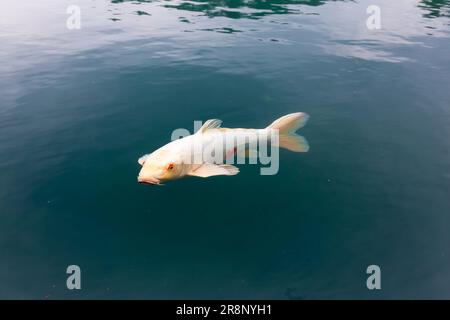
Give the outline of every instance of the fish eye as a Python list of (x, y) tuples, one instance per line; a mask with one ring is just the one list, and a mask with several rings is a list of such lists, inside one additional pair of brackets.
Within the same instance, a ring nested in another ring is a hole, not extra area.
[(174, 167), (174, 163), (169, 163), (167, 167), (168, 170), (172, 170)]

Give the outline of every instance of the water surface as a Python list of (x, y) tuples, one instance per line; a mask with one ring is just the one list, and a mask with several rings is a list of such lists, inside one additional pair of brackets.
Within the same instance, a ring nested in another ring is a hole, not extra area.
[[(10, 1), (0, 3), (0, 282), (0, 298), (103, 298), (246, 298), (305, 299), (450, 298), (450, 142), (450, 28), (450, 1), (376, 1), (381, 9), (381, 30), (368, 30), (366, 9), (373, 1), (256, 1), (134, 1), (78, 0), (82, 21), (80, 30), (66, 29), (67, 9), (74, 1)], [(302, 131), (312, 147), (306, 155), (281, 151), (280, 172), (274, 176), (260, 176), (258, 166), (245, 165), (238, 176), (180, 180), (160, 188), (136, 184), (139, 157), (168, 142), (173, 128), (193, 129), (193, 120), (222, 119), (225, 127), (264, 127), (280, 116), (295, 111), (307, 112), (312, 118)], [(370, 292), (366, 287), (366, 268), (375, 263), (382, 269), (382, 290)], [(82, 290), (66, 290), (66, 268), (73, 263), (82, 269)]]

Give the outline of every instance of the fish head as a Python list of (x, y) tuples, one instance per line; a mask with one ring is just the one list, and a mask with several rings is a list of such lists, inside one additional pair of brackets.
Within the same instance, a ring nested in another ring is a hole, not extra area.
[(139, 183), (148, 184), (159, 185), (164, 182), (181, 178), (183, 170), (181, 160), (179, 156), (175, 154), (168, 152), (161, 152), (159, 151), (139, 158), (138, 162), (142, 166), (137, 179)]

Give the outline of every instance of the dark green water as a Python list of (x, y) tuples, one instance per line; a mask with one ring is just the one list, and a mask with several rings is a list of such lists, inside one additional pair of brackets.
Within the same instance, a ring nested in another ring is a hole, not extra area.
[[(278, 299), (397, 298), (450, 298), (450, 1), (375, 1), (381, 8), (381, 30), (368, 30), (366, 10), (371, 1), (117, 1), (76, 1), (81, 9), (81, 30), (66, 29), (66, 7), (75, 1), (14, 1), (2, 1), (0, 12), (0, 298), (274, 298)], [(159, 188), (137, 184), (138, 157), (168, 142), (173, 128), (193, 128), (193, 120), (222, 119), (225, 127), (264, 127), (279, 116), (296, 111), (307, 112), (312, 118), (302, 131), (311, 145), (310, 153), (298, 154), (282, 151), (279, 174), (261, 177), (258, 166), (243, 165), (238, 176), (180, 180)], [(69, 291), (66, 287), (66, 268), (73, 263), (82, 269), (82, 290)], [(373, 263), (381, 267), (382, 290), (369, 291), (366, 286), (366, 268)]]

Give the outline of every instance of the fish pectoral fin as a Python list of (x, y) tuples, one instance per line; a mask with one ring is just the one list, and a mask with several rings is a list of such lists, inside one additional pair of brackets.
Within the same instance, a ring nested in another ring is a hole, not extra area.
[(188, 173), (188, 175), (206, 178), (207, 177), (221, 175), (235, 175), (239, 173), (239, 169), (233, 165), (229, 165), (225, 164), (221, 165), (205, 163), (206, 164), (204, 164)]
[(216, 129), (221, 127), (222, 121), (218, 119), (208, 119), (197, 132), (199, 133), (203, 133), (209, 129)]

